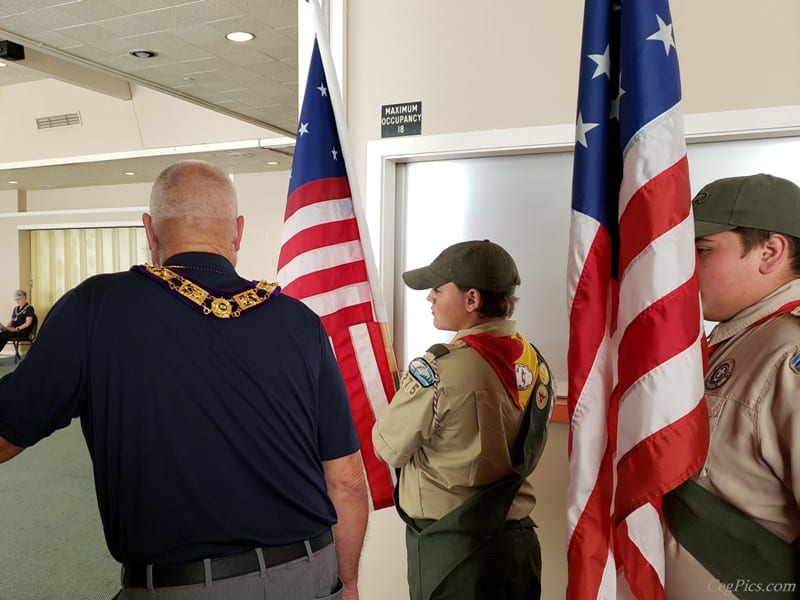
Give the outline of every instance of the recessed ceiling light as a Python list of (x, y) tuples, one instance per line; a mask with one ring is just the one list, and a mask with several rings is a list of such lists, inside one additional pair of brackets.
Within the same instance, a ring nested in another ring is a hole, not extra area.
[(132, 176), (136, 174), (136, 173), (131, 171), (127, 171), (127, 172), (122, 173), (127, 176)]
[(155, 51), (143, 49), (134, 49), (129, 51), (129, 54), (135, 57), (140, 58), (150, 58), (156, 56), (157, 54)]
[(225, 36), (228, 40), (236, 42), (245, 42), (254, 39), (254, 34), (247, 32), (239, 31), (229, 33)]
[(6, 67), (6, 63), (0, 62), (0, 68), (5, 67)]
[(278, 165), (279, 163), (279, 161), (269, 160), (271, 161), (266, 161), (266, 163), (264, 164), (271, 166)]
[(19, 183), (18, 181), (14, 180), (10, 180), (6, 183), (14, 185)]

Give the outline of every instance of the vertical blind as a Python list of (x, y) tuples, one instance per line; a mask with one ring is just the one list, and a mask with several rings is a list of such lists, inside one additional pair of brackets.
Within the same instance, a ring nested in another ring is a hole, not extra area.
[(51, 229), (31, 231), (31, 262), (32, 282), (30, 300), (41, 321), (60, 296), (90, 276), (127, 270), (133, 265), (145, 262), (150, 259), (144, 227), (109, 227), (107, 228)]

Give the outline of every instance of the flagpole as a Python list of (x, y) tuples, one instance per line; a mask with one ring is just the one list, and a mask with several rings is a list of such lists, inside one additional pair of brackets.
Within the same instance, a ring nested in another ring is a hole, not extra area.
[[(328, 91), (334, 115), (343, 156), (350, 186), (354, 212), (361, 238), (361, 243), (365, 260), (368, 280), (371, 290), (376, 322), (389, 322), (388, 314), (377, 271), (376, 261), (373, 254), (363, 205), (356, 177), (349, 140), (349, 133), (346, 123), (346, 117), (333, 58), (331, 54), (330, 45), (321, 4), (314, 0), (305, 0), (311, 5), (313, 21), (324, 69), (328, 83)], [(388, 335), (388, 328), (383, 334)], [(390, 336), (387, 341), (392, 342)]]

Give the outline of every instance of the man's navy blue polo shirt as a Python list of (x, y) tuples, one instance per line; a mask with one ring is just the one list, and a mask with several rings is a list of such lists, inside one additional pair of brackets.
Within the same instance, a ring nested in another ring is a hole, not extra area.
[[(238, 552), (260, 545), (280, 545), (311, 538), (328, 530), (337, 516), (327, 495), (322, 462), (354, 453), (359, 446), (340, 373), (320, 319), (300, 302), (280, 294), (232, 319), (219, 319), (202, 313), (160, 283), (137, 271), (92, 277), (61, 298), (49, 314), (31, 350), (14, 372), (0, 380), (0, 436), (17, 445), (28, 447), (79, 416), (92, 459), (97, 495), (109, 551), (123, 563), (173, 563)], [(248, 285), (225, 258), (214, 254), (185, 253), (166, 261), (180, 274), (205, 288), (232, 295)]]

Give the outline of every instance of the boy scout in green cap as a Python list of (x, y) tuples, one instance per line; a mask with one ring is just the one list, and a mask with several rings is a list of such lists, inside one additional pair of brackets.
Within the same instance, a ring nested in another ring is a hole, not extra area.
[(693, 200), (698, 274), (704, 318), (719, 322), (708, 337), (710, 355), (704, 388), (709, 411), (711, 436), (707, 461), (692, 479), (665, 497), (663, 509), (668, 529), (666, 536), (666, 598), (673, 600), (718, 599), (726, 595), (741, 598), (798, 598), (798, 539), (800, 535), (800, 285), (800, 188), (790, 181), (766, 174), (720, 179), (704, 187)]
[(412, 360), (394, 398), (373, 429), (373, 443), (378, 456), (400, 471), (395, 496), (397, 511), (407, 524), (408, 582), (412, 600), (439, 598), (480, 599), (512, 598), (539, 599), (541, 591), (541, 557), (539, 544), (530, 515), (536, 501), (528, 477), (541, 455), (555, 395), (550, 370), (538, 351), (517, 331), (515, 321), (510, 320), (516, 300), (514, 294), (520, 280), (513, 258), (500, 246), (484, 239), (450, 245), (428, 266), (403, 273), (404, 282), (413, 289), (432, 289), (428, 295), (436, 328), (457, 332), (450, 344), (434, 344), (425, 355)]

